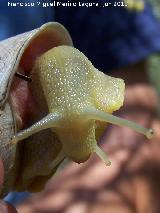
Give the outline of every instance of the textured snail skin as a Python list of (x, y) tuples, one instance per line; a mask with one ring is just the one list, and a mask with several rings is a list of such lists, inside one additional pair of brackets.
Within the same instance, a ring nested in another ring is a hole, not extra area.
[(36, 62), (31, 74), (38, 73), (43, 90), (49, 110), (49, 114), (44, 118), (31, 127), (19, 133), (14, 137), (13, 142), (23, 139), (43, 129), (50, 128), (58, 137), (62, 146), (62, 150), (57, 161), (54, 161), (53, 166), (55, 166), (62, 158), (67, 157), (78, 163), (83, 162), (94, 152), (97, 146), (96, 135), (96, 130), (97, 122), (94, 116), (89, 115), (91, 111), (99, 111), (111, 113), (119, 108), (123, 104), (124, 94), (124, 80), (111, 77), (106, 75), (95, 68), (85, 55), (75, 48), (68, 46), (58, 46), (43, 54)]
[(117, 109), (123, 104), (124, 88), (123, 80), (117, 79), (107, 76), (93, 67), (90, 61), (78, 50), (72, 47), (64, 46), (60, 46), (53, 49), (44, 54), (37, 63), (35, 68), (39, 69), (41, 78), (41, 82), (45, 82), (43, 88), (50, 112), (56, 113), (61, 116), (60, 122), (58, 121), (56, 130), (52, 129), (57, 133), (61, 142), (62, 142), (65, 156), (69, 157), (76, 162), (82, 162), (88, 158), (91, 153), (93, 153), (96, 145), (95, 132), (96, 125), (95, 120), (87, 119), (86, 111), (93, 108), (108, 112), (112, 112)]
[[(66, 156), (79, 163), (88, 159), (91, 154), (95, 153), (104, 161), (106, 165), (111, 165), (106, 155), (97, 143), (107, 124), (105, 123), (111, 123), (123, 126), (128, 126), (150, 138), (152, 135), (152, 130), (148, 130), (132, 122), (113, 116), (112, 112), (118, 109), (123, 104), (124, 92), (124, 84), (123, 80), (110, 77), (105, 75), (97, 70), (85, 56), (80, 51), (68, 46), (73, 46), (71, 37), (68, 32), (60, 23), (45, 23), (39, 28), (29, 32), (1, 41), (0, 50), (0, 103), (1, 109), (0, 124), (1, 141), (0, 152), (4, 165), (4, 181), (1, 196), (5, 195), (10, 191), (29, 191), (34, 192), (41, 191), (44, 187), (48, 179), (53, 176), (59, 166)], [(27, 75), (31, 74), (32, 82), (26, 82), (15, 77), (15, 71)]]
[[(114, 78), (106, 75), (95, 68), (85, 55), (78, 50), (70, 46), (59, 46), (53, 48), (46, 52), (37, 59), (32, 70), (33, 84), (35, 79), (38, 79), (39, 83), (34, 85), (35, 86), (41, 85), (42, 92), (48, 106), (48, 115), (41, 116), (43, 118), (30, 127), (18, 133), (12, 138), (11, 143), (16, 143), (37, 133), (43, 133), (49, 129), (51, 130), (49, 136), (53, 139), (53, 143), (46, 141), (40, 141), (40, 146), (38, 145), (39, 141), (34, 140), (31, 147), (30, 145), (26, 150), (30, 150), (27, 156), (34, 155), (39, 147), (38, 156), (42, 156), (42, 160), (37, 160), (39, 167), (43, 168), (43, 176), (41, 168), (41, 174), (35, 178), (31, 178), (31, 172), (35, 166), (37, 170), (37, 165), (34, 161), (29, 163), (26, 170), (24, 165), (23, 177), (17, 181), (16, 190), (22, 190), (37, 191), (42, 190), (46, 182), (54, 173), (63, 160), (65, 158), (69, 158), (78, 163), (81, 163), (87, 160), (91, 154), (95, 153), (103, 160), (106, 165), (110, 165), (107, 155), (103, 151), (97, 144), (98, 135), (97, 132), (103, 130), (104, 126), (104, 122), (116, 124), (122, 126), (127, 126), (143, 134), (148, 138), (152, 137), (153, 132), (151, 129), (147, 129), (135, 123), (112, 115), (113, 111), (118, 110), (123, 103), (124, 97), (124, 89), (125, 87), (123, 79)], [(46, 153), (48, 157), (48, 161), (44, 164), (43, 157)]]

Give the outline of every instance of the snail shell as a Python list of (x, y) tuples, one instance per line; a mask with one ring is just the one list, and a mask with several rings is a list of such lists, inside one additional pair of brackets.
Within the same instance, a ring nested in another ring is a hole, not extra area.
[[(41, 167), (41, 157), (46, 150), (50, 149), (52, 152), (47, 158), (43, 159), (43, 163), (53, 157), (60, 148), (54, 141), (59, 140), (53, 137), (50, 137), (50, 132), (48, 129), (46, 133), (41, 133), (29, 138), (29, 143), (17, 145), (10, 144), (10, 140), (17, 131), (23, 127), (20, 119), (16, 113), (17, 107), (15, 101), (15, 85), (24, 82), (14, 77), (17, 71), (21, 72), (22, 68), (21, 67), (29, 69), (32, 67), (34, 61), (38, 55), (51, 48), (60, 45), (72, 45), (72, 40), (67, 30), (60, 24), (55, 22), (56, 23), (47, 23), (32, 31), (21, 34), (2, 41), (0, 43), (0, 110), (1, 108), (0, 117), (0, 155), (4, 164), (4, 171), (5, 171), (3, 188), (1, 194), (2, 196), (13, 190), (23, 191), (32, 189), (32, 191), (39, 190), (54, 171), (48, 171), (46, 166)], [(41, 97), (41, 100), (37, 101), (43, 112), (38, 113), (33, 120), (39, 119), (48, 110), (45, 106), (45, 102), (42, 101), (43, 97)], [(36, 151), (35, 153), (29, 147), (35, 139), (39, 143), (33, 143)], [(42, 150), (40, 144), (45, 141), (46, 142)], [(37, 91), (37, 85), (33, 85)], [(33, 185), (36, 180), (37, 184)], [(42, 175), (42, 181), (38, 181), (40, 180)], [(36, 189), (36, 185), (38, 185), (38, 189)], [(30, 83), (26, 82), (24, 83), (28, 84)]]

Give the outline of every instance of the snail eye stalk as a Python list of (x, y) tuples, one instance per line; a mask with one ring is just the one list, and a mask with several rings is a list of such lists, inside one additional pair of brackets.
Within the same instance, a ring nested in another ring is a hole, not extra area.
[(87, 114), (89, 115), (90, 119), (93, 119), (102, 121), (113, 124), (120, 126), (126, 126), (144, 135), (149, 139), (151, 139), (152, 138), (154, 133), (153, 129), (148, 129), (134, 122), (118, 117), (113, 115), (106, 112), (104, 112), (94, 109), (96, 110), (88, 110)]
[(110, 166), (111, 164), (110, 160), (108, 158), (107, 154), (98, 146), (96, 146), (95, 151), (95, 152), (102, 160), (106, 165), (106, 166)]
[[(93, 119), (103, 121), (109, 123), (110, 123), (121, 126), (125, 126), (129, 127), (134, 130), (144, 135), (149, 139), (151, 139), (152, 138), (154, 133), (153, 130), (154, 129), (149, 129), (145, 128), (142, 126), (134, 122), (126, 120), (127, 119), (120, 118), (111, 114), (94, 109), (93, 110), (89, 110), (86, 112), (86, 116), (87, 116), (91, 119)], [(111, 164), (111, 163), (108, 158), (107, 154), (97, 145), (94, 152), (98, 155), (107, 166), (110, 166)]]

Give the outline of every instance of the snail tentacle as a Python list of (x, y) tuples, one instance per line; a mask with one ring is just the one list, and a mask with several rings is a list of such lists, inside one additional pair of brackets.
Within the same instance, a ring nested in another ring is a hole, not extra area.
[(39, 121), (34, 124), (30, 127), (18, 133), (14, 136), (13, 137), (11, 140), (12, 145), (13, 144), (16, 144), (17, 142), (29, 137), (30, 136), (42, 130), (58, 126), (58, 121), (60, 120), (60, 116), (56, 113), (51, 113), (47, 115), (47, 116), (43, 118)]
[(149, 139), (151, 139), (153, 135), (153, 133), (154, 133), (152, 129), (149, 129), (145, 128), (142, 126), (134, 122), (118, 117), (113, 115), (106, 112), (104, 112), (94, 109), (96, 110), (90, 110), (87, 112), (85, 113), (89, 116), (93, 119), (94, 119), (107, 122), (110, 123), (121, 126), (125, 126), (129, 127), (134, 130), (144, 135)]
[(107, 166), (110, 166), (111, 164), (110, 160), (108, 158), (107, 154), (98, 146), (96, 146), (95, 151), (95, 152), (102, 160)]

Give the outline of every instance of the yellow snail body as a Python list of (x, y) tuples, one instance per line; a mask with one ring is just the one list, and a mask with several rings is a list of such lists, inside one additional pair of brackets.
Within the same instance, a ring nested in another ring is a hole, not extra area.
[(106, 155), (97, 144), (96, 137), (96, 121), (103, 121), (120, 125), (127, 125), (144, 134), (145, 134), (149, 139), (152, 133), (148, 130), (133, 123), (116, 117), (110, 114), (117, 109), (123, 104), (124, 90), (124, 83), (122, 79), (117, 79), (106, 75), (95, 68), (85, 55), (75, 48), (68, 46), (58, 46), (51, 49), (38, 58), (33, 67), (32, 74), (38, 73), (39, 77), (48, 106), (49, 114), (33, 125), (25, 130), (15, 135), (12, 140), (12, 143), (16, 143), (42, 130), (50, 128), (57, 135), (62, 146), (61, 150), (51, 164), (51, 168), (53, 168), (62, 161), (65, 157), (70, 158), (74, 161), (80, 163), (86, 161), (92, 153), (96, 153), (107, 165), (111, 165)]
[[(6, 195), (10, 190), (35, 192), (43, 189), (48, 179), (54, 174), (64, 158), (69, 158), (76, 162), (80, 163), (86, 161), (91, 154), (95, 153), (104, 161), (106, 165), (110, 165), (107, 155), (103, 151), (97, 143), (99, 138), (98, 133), (102, 128), (104, 122), (116, 124), (121, 126), (126, 125), (143, 134), (150, 138), (152, 135), (152, 131), (144, 128), (132, 122), (113, 116), (112, 113), (123, 105), (124, 93), (124, 84), (123, 80), (108, 76), (97, 70), (83, 53), (73, 47), (72, 41), (68, 32), (60, 23), (47, 23), (41, 27), (30, 32), (25, 33), (0, 42), (0, 104), (1, 108), (0, 123), (0, 155), (3, 161), (5, 170), (4, 185), (0, 196)], [(30, 109), (30, 94), (32, 94), (36, 107), (34, 115), (29, 110), (28, 122), (24, 122), (24, 112)], [(33, 82), (26, 82), (15, 77), (16, 71), (31, 76)]]

